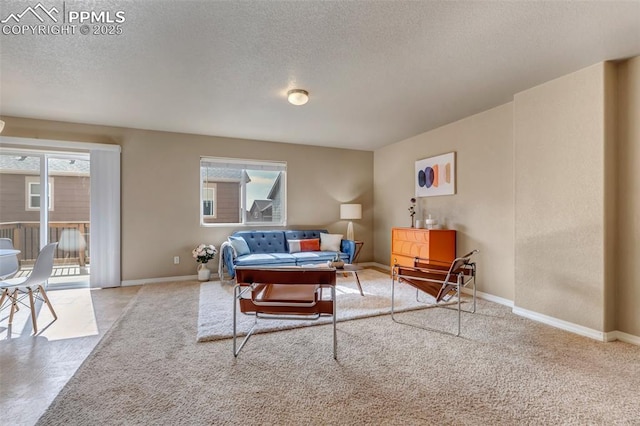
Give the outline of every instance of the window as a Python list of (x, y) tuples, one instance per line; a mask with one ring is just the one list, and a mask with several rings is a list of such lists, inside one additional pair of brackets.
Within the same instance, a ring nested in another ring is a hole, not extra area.
[(202, 197), (202, 204), (203, 208), (202, 215), (206, 218), (212, 219), (216, 217), (216, 188), (217, 184), (209, 182), (203, 182)]
[[(33, 176), (29, 176), (25, 178), (26, 184), (26, 210), (30, 211), (39, 210), (41, 205), (40, 188), (40, 178)], [(48, 183), (48, 210), (53, 212), (53, 178), (49, 178)]]
[(278, 162), (201, 157), (200, 164), (200, 216), (202, 225), (231, 224), (242, 224), (280, 226), (286, 225), (286, 162)]

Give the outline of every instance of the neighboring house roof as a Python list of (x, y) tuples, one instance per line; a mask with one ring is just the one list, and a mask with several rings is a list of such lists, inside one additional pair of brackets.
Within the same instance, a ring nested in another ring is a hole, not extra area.
[(251, 210), (252, 211), (254, 210), (254, 206), (260, 211), (262, 212), (271, 207), (272, 207), (273, 204), (271, 200), (254, 200)]
[(245, 182), (249, 183), (251, 180), (248, 174), (244, 170), (238, 169), (215, 167), (201, 167), (201, 179), (206, 180), (213, 182), (215, 181), (240, 182), (243, 174), (244, 173)]
[(282, 174), (282, 172), (279, 172), (277, 178), (276, 178), (272, 187), (268, 194), (267, 198), (271, 200), (275, 199), (278, 194), (280, 191), (280, 185)]
[[(40, 174), (40, 157), (24, 155), (25, 156), (1, 154), (0, 157), (0, 173)], [(59, 174), (70, 175), (89, 175), (90, 171), (90, 162), (85, 160), (61, 159), (49, 158), (49, 173), (53, 175)]]

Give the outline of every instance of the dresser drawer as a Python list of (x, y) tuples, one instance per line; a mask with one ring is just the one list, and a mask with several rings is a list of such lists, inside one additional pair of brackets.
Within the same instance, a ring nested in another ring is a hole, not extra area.
[(403, 266), (413, 266), (415, 257), (445, 262), (450, 262), (454, 260), (456, 256), (456, 231), (452, 230), (433, 230), (410, 228), (392, 228), (392, 235), (390, 265), (399, 264)]
[(397, 264), (401, 266), (414, 266), (414, 257), (405, 256), (393, 254), (391, 255), (390, 266), (392, 267)]

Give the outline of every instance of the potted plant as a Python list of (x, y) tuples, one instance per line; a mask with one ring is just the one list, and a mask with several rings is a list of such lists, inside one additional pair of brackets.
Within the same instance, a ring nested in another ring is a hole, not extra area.
[(214, 258), (217, 253), (217, 248), (213, 245), (199, 244), (196, 248), (192, 250), (192, 255), (198, 264), (198, 279), (201, 281), (207, 281), (210, 279), (211, 271), (207, 268), (206, 263)]

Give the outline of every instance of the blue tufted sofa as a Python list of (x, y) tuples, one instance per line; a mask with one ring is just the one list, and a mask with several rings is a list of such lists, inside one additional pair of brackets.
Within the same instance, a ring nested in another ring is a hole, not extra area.
[[(296, 266), (310, 264), (325, 263), (335, 257), (336, 251), (309, 251), (293, 253), (289, 253), (288, 240), (319, 239), (321, 233), (329, 233), (325, 230), (248, 230), (235, 232), (231, 237), (242, 237), (247, 243), (250, 250), (249, 254), (237, 256), (230, 244), (224, 244), (221, 248), (221, 262), (219, 270), (220, 277), (222, 278), (223, 266), (226, 267), (231, 278), (235, 277), (235, 266)], [(339, 256), (346, 263), (351, 263), (355, 252), (355, 241), (342, 239)]]

